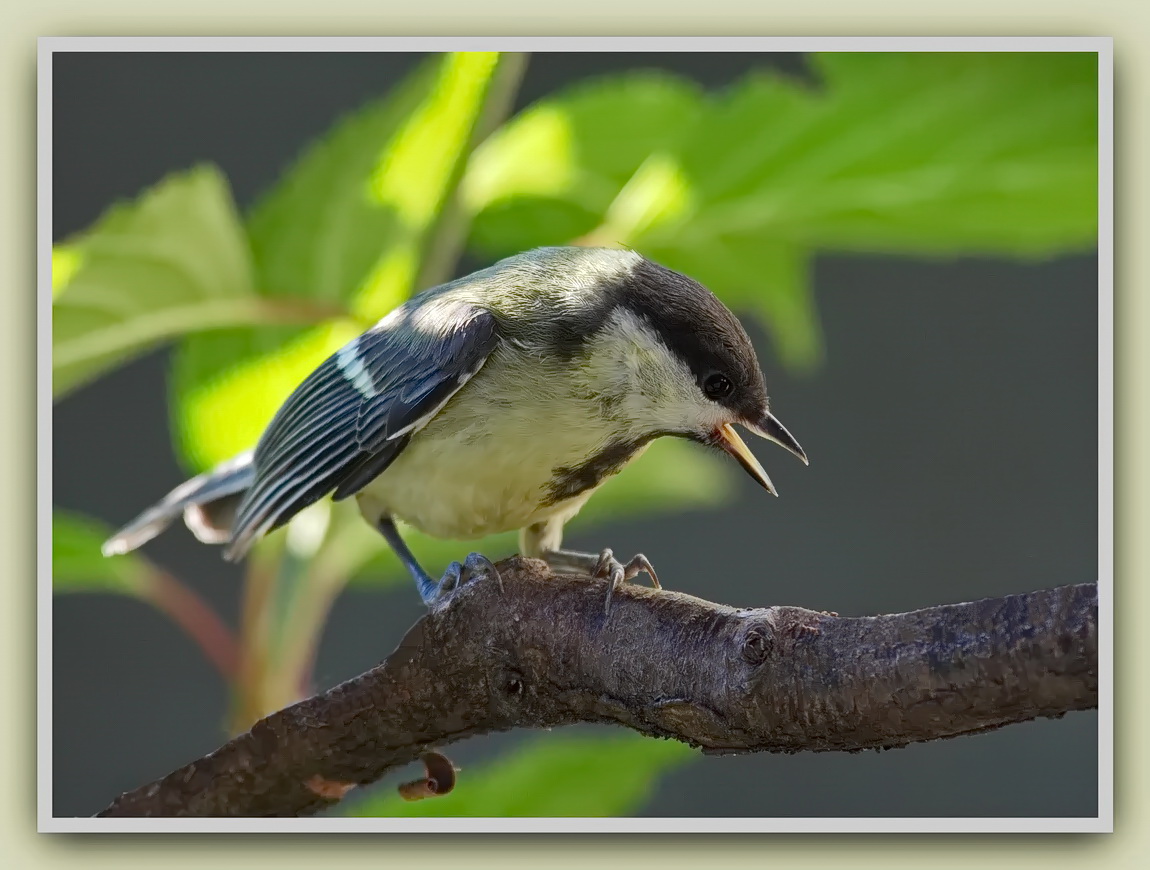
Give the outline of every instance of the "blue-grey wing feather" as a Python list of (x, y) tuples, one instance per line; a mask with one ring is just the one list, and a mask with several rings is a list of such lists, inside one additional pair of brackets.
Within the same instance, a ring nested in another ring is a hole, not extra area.
[(401, 318), (387, 319), (323, 362), (287, 399), (258, 443), (253, 456), (254, 480), (238, 509), (225, 557), (235, 560), (242, 557), (258, 537), (290, 520), (295, 514), (331, 492), (338, 499), (351, 496), (384, 471), (405, 447), (412, 433), (426, 423), (484, 363), (498, 341), (496, 320), (490, 313), (475, 306), (452, 303), (449, 324), (440, 319), (435, 329), (419, 330)]

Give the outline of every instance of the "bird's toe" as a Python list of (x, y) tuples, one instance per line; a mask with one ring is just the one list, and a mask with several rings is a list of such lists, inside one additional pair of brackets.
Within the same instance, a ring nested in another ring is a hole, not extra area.
[(603, 549), (592, 575), (597, 578), (610, 580), (605, 602), (605, 612), (609, 613), (614, 592), (625, 583), (630, 581), (640, 573), (647, 573), (655, 588), (662, 588), (650, 562), (645, 555), (638, 554), (631, 558), (625, 565), (616, 559), (611, 549)]
[(435, 601), (441, 600), (463, 586), (488, 576), (494, 576), (502, 593), (504, 587), (500, 573), (493, 563), (486, 557), (479, 553), (473, 552), (468, 555), (462, 564), (456, 560), (449, 564), (443, 576), (437, 585), (436, 592), (429, 604)]

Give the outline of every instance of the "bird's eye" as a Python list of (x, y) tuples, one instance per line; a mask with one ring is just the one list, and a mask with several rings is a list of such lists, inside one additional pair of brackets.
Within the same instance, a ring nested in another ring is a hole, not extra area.
[(710, 399), (717, 400), (727, 397), (732, 391), (734, 387), (733, 383), (726, 376), (716, 373), (708, 376), (705, 380), (703, 386), (704, 392)]

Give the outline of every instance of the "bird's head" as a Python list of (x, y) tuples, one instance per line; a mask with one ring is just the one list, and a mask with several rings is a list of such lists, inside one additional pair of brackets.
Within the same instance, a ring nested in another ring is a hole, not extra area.
[(632, 267), (619, 282), (616, 334), (627, 338), (630, 345), (623, 355), (628, 361), (632, 412), (650, 431), (685, 437), (730, 453), (755, 480), (773, 494), (777, 494), (766, 472), (733, 427), (739, 426), (784, 448), (808, 465), (808, 458), (798, 442), (772, 413), (760, 365), (748, 335), (739, 320), (705, 287), (684, 275), (636, 256)]

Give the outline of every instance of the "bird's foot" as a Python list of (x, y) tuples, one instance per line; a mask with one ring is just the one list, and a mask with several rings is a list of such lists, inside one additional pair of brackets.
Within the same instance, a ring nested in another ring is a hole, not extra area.
[(432, 582), (420, 590), (424, 603), (429, 606), (443, 600), (456, 590), (469, 583), (489, 575), (494, 577), (499, 587), (500, 593), (504, 591), (503, 582), (499, 571), (489, 559), (480, 553), (472, 552), (466, 558), (462, 564), (457, 561), (451, 563), (438, 583)]
[(611, 549), (604, 549), (600, 555), (592, 574), (594, 578), (610, 580), (604, 606), (604, 612), (609, 615), (614, 592), (625, 583), (630, 581), (640, 573), (646, 573), (650, 578), (654, 588), (661, 589), (661, 585), (651, 564), (645, 555), (636, 554), (625, 565), (616, 559)]

